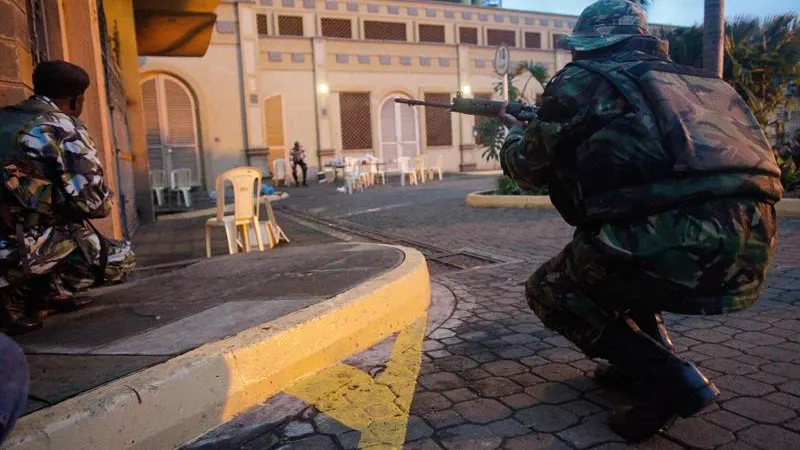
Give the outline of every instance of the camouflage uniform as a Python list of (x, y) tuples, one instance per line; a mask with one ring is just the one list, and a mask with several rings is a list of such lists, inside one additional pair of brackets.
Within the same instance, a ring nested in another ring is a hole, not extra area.
[[(0, 147), (2, 163), (0, 170), (0, 190), (3, 206), (0, 224), (0, 284), (6, 296), (29, 297), (33, 288), (41, 300), (62, 301), (102, 280), (107, 283), (120, 281), (133, 267), (135, 258), (128, 242), (111, 241), (99, 236), (85, 221), (105, 217), (111, 212), (112, 196), (103, 179), (104, 173), (94, 144), (84, 124), (79, 120), (63, 113), (46, 97), (38, 96), (11, 107), (0, 109)], [(101, 265), (101, 239), (108, 244), (107, 262), (103, 275), (96, 272)]]
[(774, 205), (782, 196), (780, 173), (763, 133), (741, 98), (724, 82), (699, 71), (670, 63), (665, 43), (647, 34), (644, 11), (620, 0), (601, 0), (586, 9), (566, 45), (577, 51), (575, 60), (558, 73), (545, 88), (539, 118), (525, 127), (512, 127), (501, 151), (502, 169), (525, 189), (547, 184), (553, 203), (568, 223), (577, 227), (573, 240), (563, 252), (539, 268), (527, 282), (528, 303), (545, 325), (563, 334), (589, 355), (602, 357), (594, 344), (613, 318), (630, 311), (719, 314), (746, 308), (758, 299), (775, 247), (776, 223)]

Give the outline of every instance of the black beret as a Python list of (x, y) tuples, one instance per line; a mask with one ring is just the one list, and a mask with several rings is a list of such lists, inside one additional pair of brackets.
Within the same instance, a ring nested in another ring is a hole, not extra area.
[(88, 74), (85, 70), (78, 66), (65, 61), (57, 60), (52, 60), (39, 63), (33, 73), (34, 94), (46, 96), (52, 99), (66, 99), (79, 96), (84, 93), (90, 84), (90, 79)]

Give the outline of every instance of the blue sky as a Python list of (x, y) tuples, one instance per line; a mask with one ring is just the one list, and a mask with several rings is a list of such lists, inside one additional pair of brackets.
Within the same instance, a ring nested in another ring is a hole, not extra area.
[[(654, 0), (649, 9), (649, 20), (654, 23), (681, 25), (691, 25), (703, 22), (703, 0)], [(725, 0), (726, 18), (743, 14), (763, 16), (791, 11), (800, 13), (800, 0)], [(577, 15), (594, 0), (502, 0), (505, 8)]]

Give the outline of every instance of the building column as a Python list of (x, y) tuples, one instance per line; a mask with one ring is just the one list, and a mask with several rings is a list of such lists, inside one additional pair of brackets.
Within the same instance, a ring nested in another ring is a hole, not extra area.
[[(65, 8), (64, 14), (65, 35), (69, 37), (66, 46), (70, 62), (80, 66), (89, 73), (91, 84), (85, 93), (84, 109), (81, 118), (86, 125), (98, 149), (98, 154), (105, 171), (105, 182), (114, 194), (120, 191), (116, 184), (115, 169), (115, 153), (110, 130), (109, 113), (101, 48), (97, 4), (95, 0), (70, 0), (70, 8)], [(123, 238), (119, 201), (116, 199), (109, 217), (92, 221), (101, 233), (119, 239)]]
[[(475, 117), (470, 115), (456, 114), (459, 132), (458, 135), (459, 138), (458, 147), (460, 155), (459, 171), (464, 171), (475, 170), (477, 162), (475, 158), (476, 148), (473, 134), (473, 130), (475, 123)], [(459, 91), (465, 86), (470, 86), (474, 89), (471, 85), (470, 75), (471, 71), (469, 46), (459, 44), (457, 47), (459, 74), (458, 72), (459, 86)], [(474, 96), (473, 93), (467, 97)]]
[[(316, 130), (317, 138), (315, 159), (321, 171), (323, 163), (322, 157), (329, 158), (334, 156), (336, 147), (333, 142), (332, 134), (332, 99), (328, 77), (326, 63), (326, 41), (323, 39), (316, 38), (312, 40), (312, 54), (314, 77), (314, 84), (311, 88), (315, 91), (316, 111), (315, 121), (317, 125)], [(338, 103), (336, 106), (338, 112)]]
[(128, 214), (138, 213), (140, 224), (152, 223), (155, 219), (155, 215), (149, 176), (149, 160), (144, 123), (142, 94), (140, 84), (139, 64), (133, 6), (133, 0), (115, 0), (118, 13), (113, 15), (119, 35), (119, 47), (121, 74), (128, 103), (127, 112), (127, 118), (134, 177), (134, 188), (136, 211), (127, 211)]
[(240, 38), (240, 48), (242, 64), (242, 77), (240, 81), (243, 85), (245, 96), (245, 103), (244, 107), (247, 130), (247, 138), (246, 149), (258, 149), (266, 147), (264, 127), (264, 119), (258, 85), (259, 53), (259, 40), (255, 24), (255, 13), (252, 4), (237, 3), (233, 6), (238, 8), (238, 30)]

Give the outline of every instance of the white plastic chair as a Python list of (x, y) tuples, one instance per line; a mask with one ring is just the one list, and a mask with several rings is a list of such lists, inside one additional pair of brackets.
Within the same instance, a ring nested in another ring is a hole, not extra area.
[(353, 165), (346, 165), (344, 169), (345, 186), (348, 194), (352, 194), (354, 190), (355, 191), (363, 191), (365, 182), (363, 175), (361, 172), (361, 167), (358, 163)]
[(273, 180), (276, 187), (282, 182), (284, 186), (288, 186), (287, 176), (287, 160), (282, 158), (277, 159), (273, 160)]
[(192, 173), (191, 169), (185, 168), (180, 169), (176, 169), (172, 171), (170, 176), (171, 180), (171, 190), (176, 192), (179, 194), (178, 199), (178, 203), (180, 203), (180, 194), (183, 194), (184, 202), (187, 208), (191, 208), (191, 197), (190, 192), (192, 188)]
[(410, 185), (417, 185), (418, 183), (417, 172), (414, 164), (410, 157), (399, 157), (397, 161), (400, 171), (401, 183), (402, 187), (406, 185), (406, 178), (407, 176)]
[[(229, 254), (235, 254), (238, 249), (237, 234), (241, 233), (242, 247), (246, 253), (250, 251), (250, 229), (254, 231), (259, 250), (264, 251), (263, 240), (259, 224), (258, 215), (259, 204), (256, 190), (261, 184), (261, 171), (254, 167), (239, 167), (228, 170), (216, 178), (217, 202), (216, 217), (208, 218), (205, 228), (206, 250), (207, 257), (211, 258), (211, 228), (221, 227), (225, 229)], [(225, 184), (227, 180), (233, 185), (234, 199), (234, 208), (233, 215), (225, 216)]]
[[(273, 211), (271, 203), (268, 196), (263, 196), (265, 207), (267, 214), (267, 221), (259, 223), (267, 236), (269, 248), (271, 249), (282, 241), (290, 243), (289, 238), (278, 224)], [(255, 214), (258, 214), (257, 210)]]
[(379, 167), (377, 162), (369, 163), (369, 170), (371, 181), (373, 185), (377, 183), (379, 176), (381, 180), (381, 184), (385, 185), (387, 181), (385, 169), (382, 169)]
[(166, 172), (163, 170), (153, 170), (149, 172), (149, 178), (151, 190), (155, 193), (157, 205), (161, 206), (164, 202), (164, 194), (167, 188), (166, 183)]
[[(436, 164), (432, 165), (428, 164), (427, 171), (428, 178), (432, 181), (437, 173), (439, 180), (443, 180), (443, 171), (442, 167), (443, 163), (443, 154), (440, 153), (436, 159)], [(430, 160), (428, 158), (426, 155), (426, 162)]]

